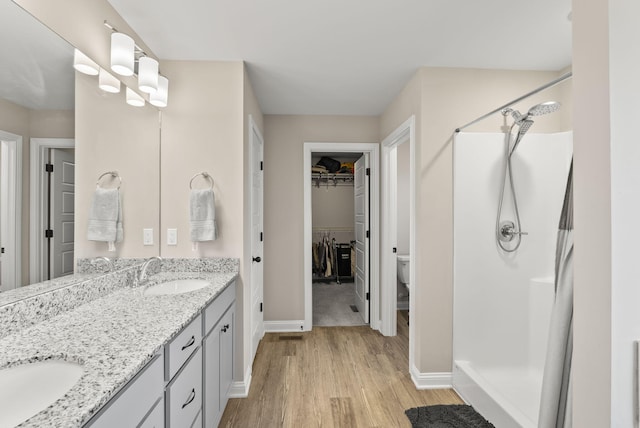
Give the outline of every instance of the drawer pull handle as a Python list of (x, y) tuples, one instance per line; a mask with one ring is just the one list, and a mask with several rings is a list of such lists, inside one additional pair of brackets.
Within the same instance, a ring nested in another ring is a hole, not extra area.
[(181, 350), (185, 350), (187, 348), (191, 347), (195, 342), (195, 337), (193, 336), (192, 335), (189, 341), (186, 345), (183, 346)]
[(195, 389), (193, 388), (186, 402), (182, 405), (182, 409), (183, 409), (192, 402), (195, 398)]
[(229, 330), (230, 325), (228, 324), (227, 324), (223, 326), (221, 330), (223, 331), (221, 332), (227, 332), (228, 328)]

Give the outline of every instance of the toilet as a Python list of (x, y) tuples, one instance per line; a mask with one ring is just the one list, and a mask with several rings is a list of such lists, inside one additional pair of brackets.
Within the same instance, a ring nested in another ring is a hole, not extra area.
[(409, 262), (410, 258), (408, 254), (397, 254), (397, 277), (398, 281), (404, 285), (409, 292), (410, 268)]

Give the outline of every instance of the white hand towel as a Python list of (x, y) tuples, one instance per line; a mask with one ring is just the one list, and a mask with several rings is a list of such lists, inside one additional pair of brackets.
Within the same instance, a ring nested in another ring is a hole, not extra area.
[(98, 186), (93, 195), (89, 213), (87, 240), (107, 242), (109, 251), (115, 251), (115, 242), (119, 242), (123, 240), (122, 207), (120, 201), (119, 189), (105, 189)]
[(215, 214), (215, 197), (212, 189), (192, 189), (190, 193), (190, 234), (193, 245), (193, 250), (197, 249), (197, 242), (210, 241), (217, 239), (217, 228)]

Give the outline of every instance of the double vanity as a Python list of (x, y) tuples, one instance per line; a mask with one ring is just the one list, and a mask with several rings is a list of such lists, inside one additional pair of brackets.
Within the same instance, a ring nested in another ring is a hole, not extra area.
[[(141, 426), (146, 427), (216, 427), (226, 405), (233, 377), (236, 278), (238, 274), (238, 259), (168, 259), (150, 264), (148, 278), (139, 284), (141, 264), (137, 263), (110, 273), (79, 276), (80, 281), (57, 287), (0, 306), (0, 396), (0, 427), (42, 427), (46, 426), (87, 427)], [(58, 300), (67, 302), (63, 311), (52, 303)], [(29, 306), (30, 311), (14, 310), (11, 305)]]

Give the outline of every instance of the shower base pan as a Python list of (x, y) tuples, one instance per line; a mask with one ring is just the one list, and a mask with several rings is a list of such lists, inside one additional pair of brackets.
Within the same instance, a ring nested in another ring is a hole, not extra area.
[(454, 361), (453, 385), (456, 392), (497, 428), (511, 428), (515, 427), (536, 428), (537, 426), (542, 374), (526, 368), (503, 368), (476, 370), (468, 361)]

